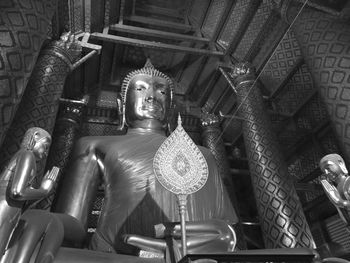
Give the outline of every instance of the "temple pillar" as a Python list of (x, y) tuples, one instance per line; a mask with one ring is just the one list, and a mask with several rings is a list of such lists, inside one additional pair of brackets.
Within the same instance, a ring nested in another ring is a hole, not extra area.
[(237, 91), (237, 102), (240, 106), (238, 114), (242, 120), (242, 127), (245, 145), (255, 198), (265, 245), (266, 248), (288, 248), (303, 247), (314, 248), (314, 242), (292, 180), (288, 174), (287, 165), (279, 148), (277, 137), (272, 129), (271, 122), (264, 107), (262, 96), (255, 80), (255, 74), (254, 70), (250, 65), (241, 63), (234, 66), (231, 75)]
[[(235, 195), (234, 186), (230, 174), (230, 170), (229, 163), (227, 159), (226, 152), (223, 139), (221, 138), (222, 132), (220, 125), (220, 117), (213, 114), (206, 113), (201, 114), (201, 131), (202, 143), (204, 147), (208, 148), (213, 155), (215, 159), (217, 165), (219, 169), (220, 176), (226, 189), (228, 190), (231, 201), (236, 211), (238, 217), (239, 217), (237, 200)], [(237, 247), (242, 250), (247, 249), (247, 245), (245, 239), (243, 228), (240, 222), (239, 222), (234, 226), (237, 237)]]
[[(282, 17), (289, 23), (298, 41), (303, 57), (321, 97), (325, 103), (333, 127), (344, 157), (349, 164), (350, 162), (350, 21), (342, 20), (341, 17), (337, 17), (309, 7), (304, 7), (298, 16), (297, 15), (301, 7), (296, 1), (285, 1), (279, 7)], [(296, 16), (297, 18), (293, 21)]]
[[(73, 39), (66, 34), (58, 41), (54, 41), (49, 44), (40, 52), (39, 57), (17, 110), (14, 119), (4, 140), (3, 146), (0, 153), (0, 167), (7, 163), (13, 154), (19, 150), (21, 141), (27, 129), (33, 127), (39, 127), (44, 129), (51, 134), (55, 125), (55, 121), (59, 106), (59, 99), (62, 94), (66, 77), (69, 73), (73, 63), (80, 55), (81, 51), (81, 47), (71, 40)], [(43, 167), (38, 167), (38, 171), (43, 170)]]
[(71, 100), (61, 100), (60, 105), (60, 109), (52, 136), (52, 142), (46, 164), (46, 170), (52, 169), (53, 166), (60, 168), (57, 178), (55, 187), (48, 197), (42, 200), (36, 207), (42, 209), (49, 210), (51, 207), (56, 193), (57, 187), (59, 187), (62, 176), (65, 174), (65, 170), (68, 164), (74, 144), (80, 134), (81, 121), (82, 115), (86, 105), (86, 101), (84, 100), (79, 101)]
[(1, 0), (0, 4), (0, 88), (0, 145), (1, 145), (13, 119), (17, 108), (27, 84), (40, 50), (42, 44), (47, 37), (48, 30), (57, 4), (57, 0), (41, 0), (31, 1), (9, 0)]

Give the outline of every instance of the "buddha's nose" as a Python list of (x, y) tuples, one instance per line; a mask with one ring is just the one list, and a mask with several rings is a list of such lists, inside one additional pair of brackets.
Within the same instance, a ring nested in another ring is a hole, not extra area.
[(154, 96), (152, 95), (148, 96), (146, 98), (147, 103), (148, 102), (153, 102), (154, 100)]

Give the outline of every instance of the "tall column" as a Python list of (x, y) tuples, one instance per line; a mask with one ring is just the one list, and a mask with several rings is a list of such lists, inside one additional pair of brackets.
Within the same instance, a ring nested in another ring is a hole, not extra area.
[(242, 119), (242, 126), (244, 139), (252, 181), (261, 227), (266, 248), (286, 248), (303, 247), (314, 248), (314, 242), (293, 183), (288, 173), (287, 166), (284, 160), (277, 141), (277, 137), (272, 129), (271, 122), (264, 108), (263, 100), (259, 89), (256, 82), (254, 85), (255, 75), (254, 69), (248, 64), (241, 63), (234, 66), (231, 73), (232, 78), (237, 91), (237, 101), (240, 106), (239, 115)]
[(10, 0), (0, 0), (0, 94), (0, 145), (1, 145), (13, 119), (17, 108), (27, 84), (40, 50), (42, 44), (47, 37), (48, 30), (57, 4), (57, 0), (38, 0), (32, 1)]
[[(221, 137), (222, 133), (220, 125), (220, 117), (213, 114), (205, 113), (201, 114), (201, 132), (202, 142), (203, 146), (208, 148), (213, 155), (217, 165), (219, 169), (220, 176), (223, 181), (225, 187), (229, 192), (229, 196), (238, 216), (238, 207), (237, 200), (235, 195), (234, 186), (232, 180), (230, 176), (230, 170), (229, 163), (226, 156), (226, 152), (225, 148), (224, 143)], [(237, 247), (242, 250), (247, 248), (247, 246), (242, 226), (239, 219), (239, 221), (235, 227), (237, 238)]]
[[(291, 25), (300, 46), (302, 54), (321, 97), (325, 103), (333, 127), (343, 154), (346, 160), (350, 163), (350, 21), (342, 21), (340, 17), (336, 17), (306, 6)], [(291, 23), (296, 16), (301, 6), (294, 1), (284, 1), (280, 9), (282, 15), (288, 23)]]
[[(43, 128), (51, 134), (53, 130), (59, 105), (59, 99), (62, 94), (66, 77), (70, 71), (71, 67), (74, 62), (80, 55), (81, 49), (68, 35), (64, 35), (61, 40), (52, 42), (45, 47), (40, 53), (39, 57), (17, 110), (13, 121), (6, 136), (0, 152), (0, 167), (3, 167), (15, 152), (19, 150), (21, 141), (27, 129), (35, 126)], [(39, 170), (44, 167), (38, 167)]]
[(57, 189), (60, 185), (61, 178), (64, 174), (73, 149), (74, 143), (79, 136), (80, 129), (81, 123), (81, 118), (86, 105), (86, 100), (79, 101), (67, 100), (62, 100), (60, 104), (60, 109), (55, 126), (52, 136), (52, 142), (46, 164), (46, 170), (51, 169), (54, 165), (60, 169), (56, 182), (54, 189), (47, 198), (43, 199), (36, 207), (40, 209), (44, 209), (49, 210), (53, 202)]

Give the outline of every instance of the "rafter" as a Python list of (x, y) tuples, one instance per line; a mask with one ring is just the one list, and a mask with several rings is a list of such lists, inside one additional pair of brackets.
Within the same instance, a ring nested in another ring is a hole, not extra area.
[(165, 50), (176, 52), (188, 53), (207, 56), (214, 56), (223, 57), (223, 52), (203, 49), (197, 48), (192, 48), (176, 45), (162, 43), (158, 42), (142, 40), (138, 39), (118, 36), (113, 35), (109, 34), (105, 34), (96, 32), (91, 34), (91, 38), (99, 40), (106, 41), (118, 44), (128, 45), (154, 49)]

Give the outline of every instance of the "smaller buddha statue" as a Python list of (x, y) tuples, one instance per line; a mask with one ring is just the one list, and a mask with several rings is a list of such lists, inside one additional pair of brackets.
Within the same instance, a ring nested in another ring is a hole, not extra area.
[(55, 183), (59, 168), (53, 167), (51, 171), (48, 171), (42, 180), (39, 188), (33, 188), (32, 183), (37, 174), (36, 162), (43, 159), (47, 154), (51, 141), (51, 137), (45, 130), (36, 127), (28, 129), (23, 139), (20, 150), (16, 152), (2, 172), (0, 176), (0, 250), (1, 256), (5, 251), (12, 232), (16, 225), (23, 211), (24, 201), (37, 200), (47, 196), (53, 188)]
[(348, 213), (350, 210), (350, 177), (344, 161), (340, 155), (336, 154), (330, 154), (323, 157), (320, 162), (320, 168), (324, 174), (323, 178), (321, 179), (321, 183), (324, 190), (329, 199), (335, 206), (342, 220), (348, 225), (350, 224), (350, 217)]

